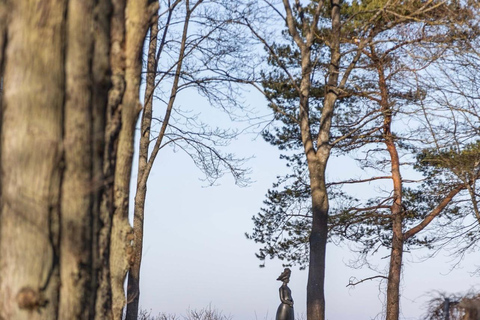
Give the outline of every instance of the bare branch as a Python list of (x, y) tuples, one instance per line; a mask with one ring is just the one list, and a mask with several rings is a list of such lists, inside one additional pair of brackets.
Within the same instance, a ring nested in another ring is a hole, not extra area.
[(355, 282), (352, 280), (356, 278), (351, 278), (349, 279), (349, 283), (345, 286), (347, 287), (351, 286), (355, 286), (362, 283), (366, 281), (377, 279), (389, 280), (388, 279), (388, 277), (381, 275), (376, 275), (378, 276), (374, 276), (366, 278), (365, 278), (361, 280)]

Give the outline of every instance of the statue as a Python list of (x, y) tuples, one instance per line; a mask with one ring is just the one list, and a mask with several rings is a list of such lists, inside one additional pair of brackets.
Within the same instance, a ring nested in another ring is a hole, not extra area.
[(281, 275), (276, 279), (278, 280), (283, 282), (283, 283), (279, 290), (280, 297), (281, 303), (277, 310), (276, 316), (276, 320), (294, 320), (294, 312), (293, 305), (294, 303), (291, 294), (291, 289), (287, 286), (291, 274), (291, 270), (289, 268), (285, 268)]

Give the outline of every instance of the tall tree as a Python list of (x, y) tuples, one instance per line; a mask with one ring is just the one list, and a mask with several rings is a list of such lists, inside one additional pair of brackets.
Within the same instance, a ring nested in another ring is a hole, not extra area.
[[(294, 73), (289, 71), (289, 65), (282, 63), (276, 54), (274, 43), (270, 43), (248, 19), (243, 22), (263, 44), (271, 55), (271, 59), (277, 63), (280, 71), (298, 99), (291, 120), (297, 128), (308, 170), (308, 183), (310, 192), (311, 210), (312, 219), (309, 237), (309, 269), (307, 289), (307, 319), (325, 319), (325, 298), (324, 291), (325, 269), (325, 259), (328, 227), (327, 223), (329, 207), (325, 172), (331, 148), (329, 143), (334, 107), (340, 91), (344, 86), (361, 53), (359, 49), (345, 69), (342, 77), (340, 76), (341, 17), (339, 0), (333, 0), (328, 3), (321, 1), (313, 1), (304, 7), (298, 0), (292, 6), (289, 0), (282, 0), (284, 14), (272, 3), (265, 1), (270, 10), (274, 10), (286, 24), (289, 36), (293, 43), (298, 59), (298, 71)], [(314, 44), (322, 42), (329, 54), (325, 69), (325, 94), (319, 119), (313, 123), (310, 107), (310, 101), (313, 71), (316, 64), (315, 54), (312, 50)], [(285, 112), (277, 104), (271, 103), (275, 111), (281, 114)], [(328, 30), (323, 35), (321, 30)], [(364, 39), (362, 46), (366, 43)]]
[[(408, 153), (416, 148), (412, 145), (411, 124), (404, 130), (398, 129), (394, 133), (393, 124), (402, 120), (402, 114), (412, 113), (409, 104), (423, 99), (424, 92), (420, 88), (408, 90), (400, 85), (399, 79), (415, 76), (416, 68), (422, 69), (439, 57), (425, 57), (426, 63), (417, 63), (410, 61), (410, 68), (405, 68), (406, 63), (401, 61), (402, 51), (414, 49), (408, 47), (413, 43), (419, 47), (430, 41), (451, 41), (451, 37), (443, 39), (437, 35), (430, 37), (424, 28), (417, 36), (411, 31), (409, 40), (398, 44), (386, 50), (379, 45), (371, 45), (365, 51), (376, 73), (377, 93), (368, 95), (371, 100), (379, 105), (378, 111), (383, 122), (378, 128), (378, 133), (371, 142), (372, 147), (368, 147), (369, 157), (367, 161), (371, 164), (377, 162), (379, 166), (372, 165), (378, 172), (383, 173), (383, 179), (392, 179), (391, 193), (387, 196), (369, 200), (366, 205), (354, 206), (347, 209), (347, 215), (339, 215), (348, 224), (338, 227), (348, 233), (349, 228), (348, 223), (354, 224), (361, 222), (367, 232), (362, 234), (355, 226), (355, 240), (361, 242), (363, 237), (367, 238), (366, 250), (373, 250), (376, 228), (382, 229), (383, 237), (379, 237), (375, 245), (387, 245), (390, 250), (390, 259), (387, 284), (386, 305), (386, 320), (397, 320), (400, 313), (400, 284), (403, 255), (406, 246), (412, 246), (417, 243), (412, 239), (426, 227), (447, 208), (455, 197), (474, 183), (480, 177), (474, 174), (468, 181), (452, 180), (445, 184), (441, 191), (427, 195), (429, 189), (424, 185), (421, 192), (424, 198), (432, 197), (429, 204), (420, 209), (418, 201), (419, 192), (406, 186), (408, 179), (402, 178), (402, 172), (408, 171), (408, 161), (400, 161), (404, 150), (403, 159), (408, 158)], [(383, 152), (387, 154), (385, 157), (381, 156), (377, 159), (374, 154)], [(428, 160), (424, 159), (418, 166), (428, 166)], [(441, 179), (436, 182), (429, 178), (428, 182), (437, 186)], [(354, 222), (349, 221), (348, 215), (352, 218)], [(378, 143), (384, 144), (383, 149)], [(429, 243), (424, 238), (423, 243)], [(419, 49), (416, 56), (420, 56)], [(422, 148), (426, 146), (424, 140)]]
[[(285, 9), (285, 16), (276, 10), (285, 20), (291, 41), (285, 45), (275, 46), (262, 39), (270, 55), (269, 60), (275, 67), (265, 83), (269, 100), (276, 117), (283, 125), (272, 134), (266, 134), (267, 139), (284, 150), (302, 149), (301, 155), (285, 155), (294, 172), (285, 179), (293, 179), (293, 184), (288, 186), (282, 191), (269, 192), (267, 203), (270, 207), (256, 217), (254, 233), (248, 237), (267, 245), (260, 250), (259, 258), (279, 256), (282, 260), (292, 258), (309, 263), (309, 283), (307, 289), (307, 319), (324, 319), (323, 283), (325, 262), (325, 250), (328, 228), (328, 193), (325, 172), (331, 149), (337, 147), (347, 151), (358, 147), (378, 132), (384, 131), (386, 137), (390, 135), (390, 123), (388, 118), (382, 118), (382, 110), (356, 107), (352, 101), (341, 104), (336, 100), (350, 98), (355, 90), (355, 83), (348, 84), (349, 78), (359, 78), (362, 74), (356, 69), (367, 49), (374, 43), (395, 43), (400, 34), (394, 31), (422, 25), (426, 28), (434, 23), (435, 15), (449, 10), (443, 2), (356, 1), (349, 4), (332, 1), (328, 3), (314, 1), (305, 7), (296, 0), (293, 12), (287, 1), (283, 1)], [(319, 109), (310, 108), (310, 98), (315, 94), (321, 101)], [(357, 85), (364, 89), (360, 97), (368, 96), (368, 90), (376, 91), (366, 82)], [(282, 238), (281, 232), (276, 235), (279, 226), (288, 228), (289, 237)], [(390, 147), (392, 159), (399, 159)], [(378, 126), (378, 120), (384, 119), (383, 125)], [(316, 82), (318, 92), (311, 87)], [(310, 254), (307, 260), (301, 252)], [(389, 114), (390, 110), (384, 109), (384, 114)], [(308, 238), (308, 247), (303, 245)], [(272, 78), (276, 78), (276, 83), (272, 83)], [(332, 120), (337, 121), (332, 128)], [(285, 182), (280, 180), (278, 186)]]

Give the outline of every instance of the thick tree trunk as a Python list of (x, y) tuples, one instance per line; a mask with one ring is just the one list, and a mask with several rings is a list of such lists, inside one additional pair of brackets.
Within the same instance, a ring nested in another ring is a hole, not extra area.
[[(10, 1), (0, 0), (0, 69), (3, 82), (0, 109), (1, 148), (0, 263), (1, 319), (120, 319), (124, 302), (123, 283), (131, 246), (130, 229), (128, 222), (128, 195), (131, 167), (134, 127), (139, 108), (138, 95), (140, 79), (142, 45), (151, 14), (157, 10), (159, 4), (149, 5), (148, 1), (68, 0)], [(110, 65), (112, 65), (112, 81), (114, 85), (108, 96), (108, 112), (105, 118), (109, 80)]]
[(67, 31), (68, 45), (66, 51), (66, 93), (64, 111), (64, 167), (61, 202), (61, 228), (60, 247), (61, 283), (59, 319), (88, 319), (92, 317), (94, 312), (92, 308), (95, 297), (95, 288), (93, 266), (93, 251), (91, 246), (93, 239), (92, 222), (97, 217), (92, 216), (93, 196), (100, 186), (93, 186), (92, 146), (93, 142), (92, 131), (92, 85), (91, 64), (93, 53), (93, 12), (94, 4), (92, 0), (69, 0), (67, 11)]
[[(110, 63), (110, 49), (112, 45), (110, 27), (110, 15), (113, 14), (111, 1), (98, 1), (95, 11), (94, 22), (95, 35), (93, 53), (94, 58), (92, 65), (93, 79), (94, 83), (92, 100), (94, 105), (92, 123), (94, 135), (93, 157), (101, 159), (93, 162), (93, 177), (94, 185), (103, 189), (103, 192), (94, 199), (94, 206), (98, 211), (97, 218), (93, 220), (94, 236), (94, 257), (95, 279), (97, 283), (95, 305), (95, 319), (111, 319), (111, 292), (109, 258), (111, 227), (111, 217), (113, 210), (113, 171), (115, 160), (115, 154), (113, 144), (115, 135), (110, 128), (117, 126), (113, 117), (108, 116), (110, 108), (108, 103), (109, 91), (112, 83)], [(102, 110), (99, 106), (104, 106)]]
[(4, 58), (4, 93), (2, 99), (1, 166), (1, 182), (2, 186), (0, 220), (0, 319), (57, 319), (59, 302), (59, 259), (60, 189), (62, 173), (62, 127), (65, 67), (64, 63), (65, 1), (25, 1), (9, 2), (8, 35)]
[[(108, 1), (79, 0), (61, 1), (9, 1), (7, 20), (2, 20), (0, 29), (7, 30), (7, 41), (0, 35), (0, 66), (3, 65), (4, 93), (2, 97), (0, 162), (1, 166), (0, 231), (0, 291), (2, 295), (0, 303), (0, 319), (92, 319), (95, 314), (97, 271), (100, 259), (98, 255), (99, 207), (103, 189), (102, 167), (105, 107), (107, 98), (109, 64), (107, 58), (109, 43), (107, 13), (97, 10), (108, 8)], [(0, 2), (0, 16), (5, 4)], [(106, 320), (105, 314), (98, 317)]]

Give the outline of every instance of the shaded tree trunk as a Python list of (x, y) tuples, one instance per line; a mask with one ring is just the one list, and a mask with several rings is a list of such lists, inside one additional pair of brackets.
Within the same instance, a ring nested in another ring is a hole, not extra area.
[(324, 160), (320, 165), (319, 161), (315, 161), (308, 167), (317, 167), (311, 171), (310, 183), (312, 196), (312, 230), (309, 238), (310, 252), (310, 259), (307, 288), (307, 312), (309, 319), (325, 319), (325, 294), (324, 290), (325, 278), (326, 248), (328, 230), (327, 225), (329, 205), (326, 191), (324, 175), (326, 162)]
[(94, 18), (93, 10), (95, 5), (93, 0), (69, 0), (67, 10), (67, 22), (66, 37), (68, 41), (65, 60), (65, 67), (66, 75), (64, 108), (63, 163), (64, 168), (61, 187), (61, 202), (59, 256), (61, 287), (60, 288), (60, 307), (58, 315), (59, 319), (89, 319), (93, 317), (96, 286), (93, 258), (96, 254), (92, 245), (94, 236), (93, 223), (98, 217), (98, 204), (94, 200), (102, 185), (96, 185), (93, 175), (93, 168), (98, 166), (97, 162), (102, 160), (101, 154), (93, 154), (93, 143), (95, 139), (92, 124), (93, 110), (97, 108), (105, 109), (105, 103), (98, 105), (93, 104), (93, 89), (94, 85), (91, 64), (93, 58), (94, 40), (93, 30)]

